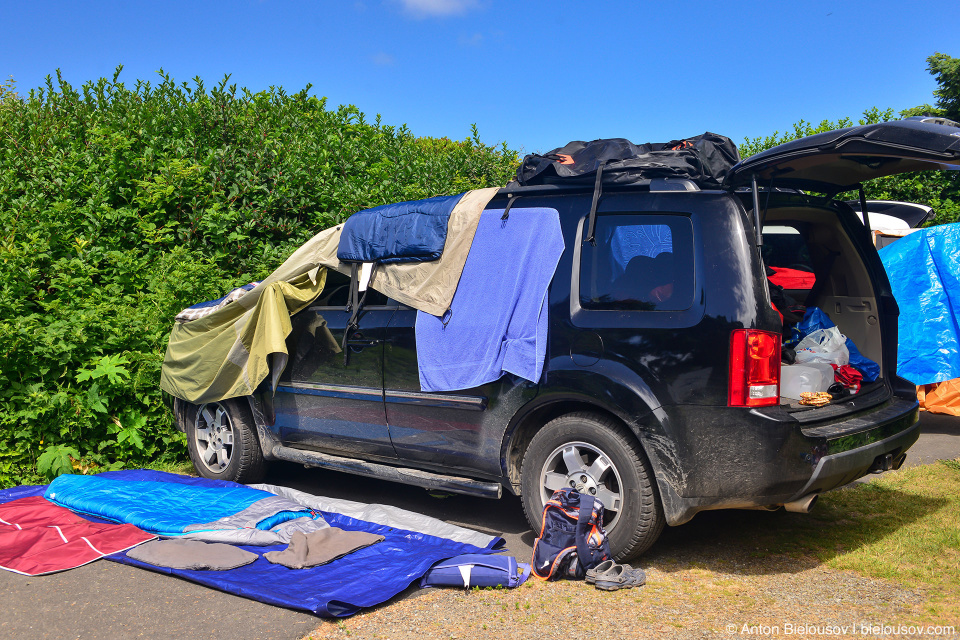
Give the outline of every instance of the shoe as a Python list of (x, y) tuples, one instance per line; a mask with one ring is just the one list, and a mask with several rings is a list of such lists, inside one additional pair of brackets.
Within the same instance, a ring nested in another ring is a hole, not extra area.
[(622, 589), (627, 589), (644, 585), (646, 581), (646, 573), (641, 569), (634, 569), (628, 565), (616, 565), (603, 574), (597, 576), (595, 584), (596, 588), (601, 590), (612, 591)]
[(618, 565), (612, 560), (608, 560), (603, 562), (602, 562), (592, 569), (587, 569), (585, 580), (588, 584), (595, 584), (598, 576), (608, 571)]

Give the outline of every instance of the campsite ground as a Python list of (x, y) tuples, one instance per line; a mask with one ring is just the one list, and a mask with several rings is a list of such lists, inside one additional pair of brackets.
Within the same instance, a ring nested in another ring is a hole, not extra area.
[[(315, 617), (224, 594), (178, 579), (110, 562), (98, 562), (64, 573), (34, 579), (0, 571), (0, 598), (6, 611), (0, 618), (0, 638), (181, 638), (280, 639), (340, 637), (543, 637), (545, 620), (587, 632), (616, 637), (716, 635), (745, 635), (742, 625), (769, 626), (768, 633), (802, 638), (825, 634), (817, 626), (857, 623), (858, 632), (849, 636), (864, 637), (863, 624), (960, 625), (956, 604), (941, 602), (944, 592), (912, 580), (868, 577), (840, 563), (848, 546), (862, 552), (911, 526), (913, 518), (937, 511), (937, 500), (884, 485), (884, 499), (910, 499), (915, 515), (892, 523), (878, 519), (871, 539), (856, 539), (863, 532), (841, 518), (834, 527), (837, 551), (827, 559), (797, 550), (798, 541), (823, 533), (814, 527), (789, 524), (808, 522), (808, 515), (736, 511), (703, 513), (683, 527), (668, 530), (642, 563), (649, 576), (646, 588), (603, 594), (583, 583), (530, 583), (515, 591), (408, 590), (387, 604), (343, 621), (324, 622)], [(497, 501), (460, 497), (435, 498), (418, 488), (286, 465), (276, 468), (268, 481), (336, 497), (396, 505), (504, 537), (511, 553), (524, 560), (529, 556), (534, 536), (527, 527), (519, 501), (512, 497)], [(960, 457), (960, 418), (923, 413), (921, 417), (923, 436), (908, 454), (907, 466)]]

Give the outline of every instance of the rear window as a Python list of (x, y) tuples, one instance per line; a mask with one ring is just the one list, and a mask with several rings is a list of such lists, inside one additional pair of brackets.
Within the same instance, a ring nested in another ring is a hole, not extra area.
[(642, 214), (598, 215), (596, 225), (596, 246), (584, 244), (581, 251), (579, 300), (581, 308), (598, 310), (611, 309), (659, 311), (673, 311), (684, 310), (692, 306), (694, 286), (693, 231), (690, 219), (684, 215)]
[(775, 272), (767, 275), (771, 282), (788, 290), (810, 290), (816, 281), (811, 255), (806, 238), (807, 232), (806, 225), (787, 223), (764, 226), (762, 233), (763, 239), (762, 254), (765, 266)]

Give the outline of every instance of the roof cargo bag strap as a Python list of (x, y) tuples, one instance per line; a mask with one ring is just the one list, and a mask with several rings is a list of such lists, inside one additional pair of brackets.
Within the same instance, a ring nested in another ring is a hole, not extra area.
[(508, 220), (510, 211), (515, 201), (521, 197), (514, 194), (509, 196), (503, 213), (500, 220), (504, 221)]
[(584, 241), (589, 243), (595, 246), (595, 234), (596, 216), (599, 199), (602, 192), (602, 173), (606, 162), (604, 159), (599, 165), (597, 170), (593, 196), (589, 217), (587, 235)]
[[(349, 349), (347, 349), (347, 343), (349, 339), (349, 335), (358, 327), (359, 318), (366, 299), (367, 294), (370, 288), (369, 285), (365, 288), (362, 297), (359, 293), (359, 281), (362, 264), (354, 262), (351, 266), (351, 277), (348, 302), (346, 308), (346, 310), (351, 312), (351, 316), (346, 325), (342, 340), (341, 348), (344, 355), (344, 366), (348, 365), (349, 361)], [(379, 263), (374, 262), (371, 266), (370, 275), (367, 282), (371, 281)]]

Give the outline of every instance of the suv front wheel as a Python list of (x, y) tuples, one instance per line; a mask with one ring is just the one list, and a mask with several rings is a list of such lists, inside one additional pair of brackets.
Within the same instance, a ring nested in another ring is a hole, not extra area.
[(543, 507), (554, 491), (566, 487), (597, 498), (604, 504), (604, 526), (614, 558), (621, 562), (637, 557), (653, 544), (662, 530), (665, 521), (659, 499), (653, 484), (654, 479), (645, 455), (634, 437), (617, 420), (590, 413), (575, 413), (559, 417), (546, 424), (534, 437), (523, 456), (521, 467), (521, 490), (526, 517), (535, 531), (540, 532)]
[(250, 408), (235, 399), (196, 405), (178, 399), (176, 407), (178, 425), (186, 435), (189, 455), (197, 472), (203, 477), (242, 483), (253, 483), (263, 479), (266, 469)]

